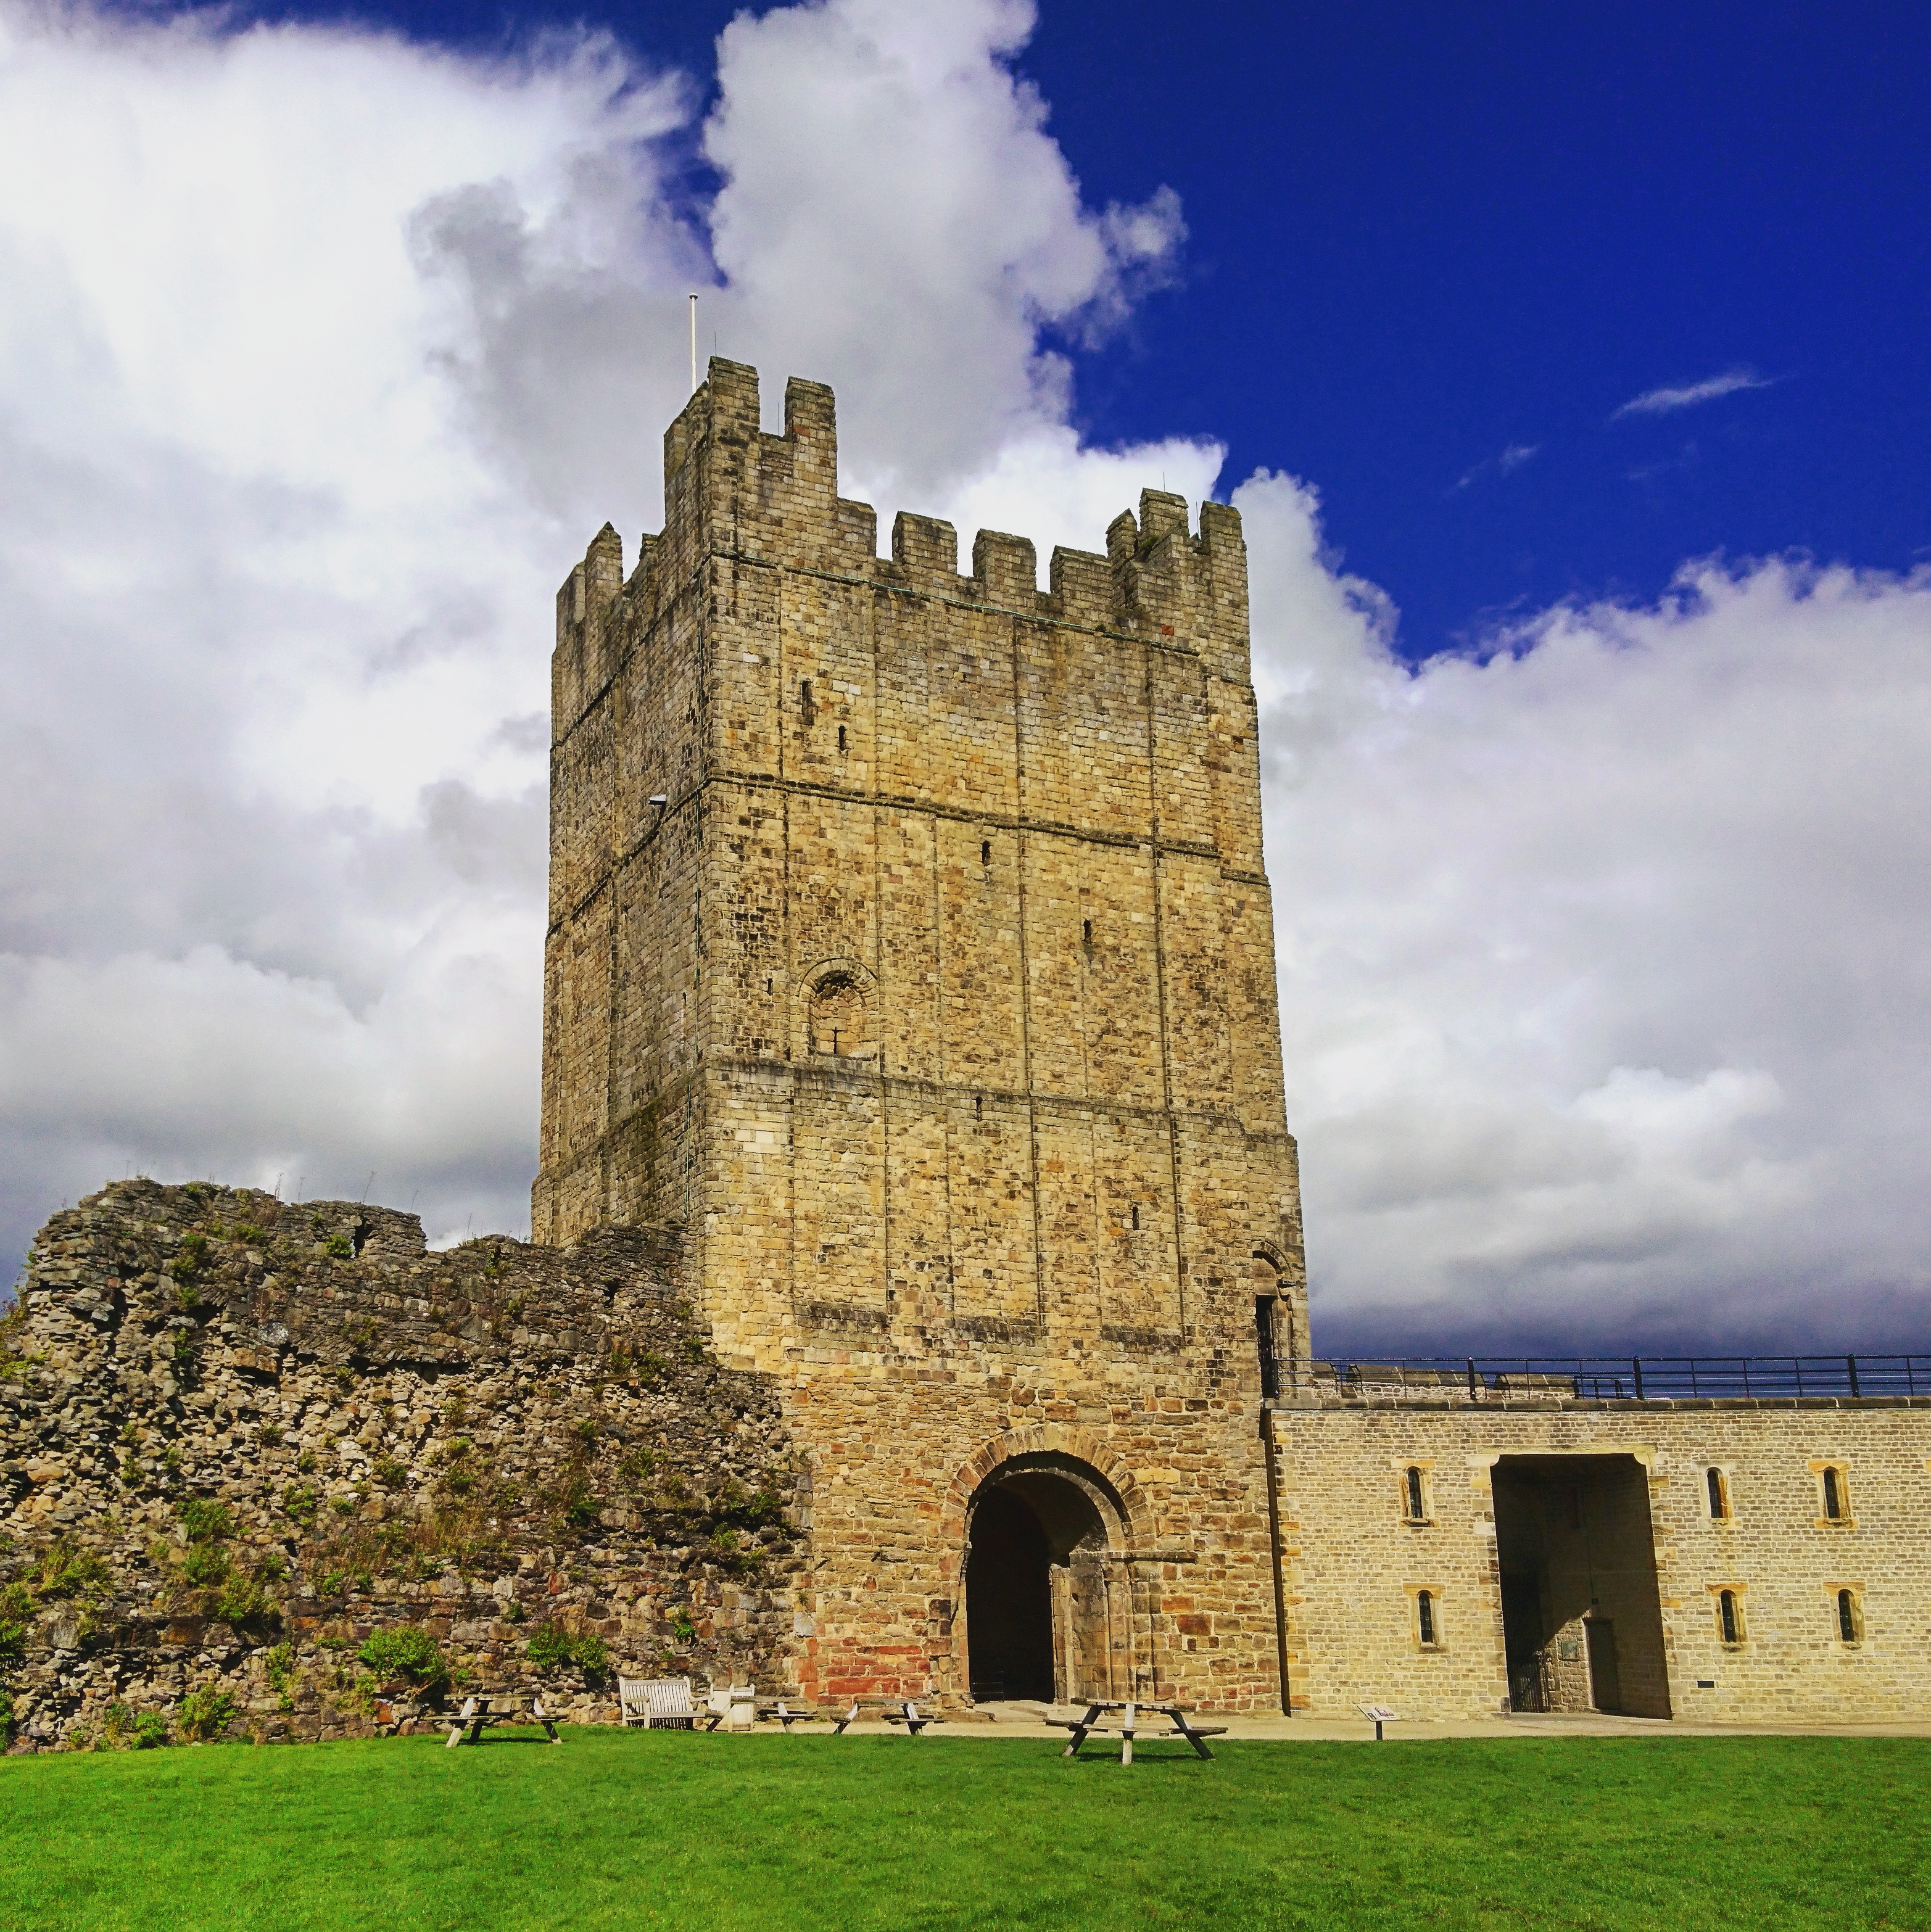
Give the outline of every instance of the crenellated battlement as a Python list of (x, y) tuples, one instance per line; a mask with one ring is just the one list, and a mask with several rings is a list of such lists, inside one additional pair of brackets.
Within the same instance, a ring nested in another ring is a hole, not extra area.
[(554, 710), (560, 730), (608, 681), (623, 652), (707, 557), (719, 556), (875, 583), (878, 586), (1003, 610), (1033, 620), (1137, 635), (1161, 647), (1209, 657), (1222, 678), (1248, 682), (1246, 557), (1238, 512), (1221, 504), (1204, 503), (1194, 532), (1185, 498), (1151, 489), (1108, 528), (1104, 553), (1055, 547), (1041, 591), (1035, 543), (1020, 535), (981, 530), (972, 544), (970, 573), (960, 573), (959, 535), (949, 522), (905, 511), (894, 518), (889, 557), (877, 555), (877, 514), (871, 506), (839, 496), (835, 396), (827, 386), (793, 376), (786, 384), (782, 433), (762, 430), (758, 374), (750, 367), (713, 356), (705, 380), (663, 434), (664, 529), (642, 536), (635, 566), (625, 578), (621, 540), (606, 524), (558, 592)]

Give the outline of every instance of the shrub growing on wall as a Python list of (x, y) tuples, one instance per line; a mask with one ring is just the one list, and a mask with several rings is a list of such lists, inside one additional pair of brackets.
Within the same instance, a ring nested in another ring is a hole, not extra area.
[(359, 1660), (381, 1678), (401, 1678), (422, 1692), (440, 1689), (449, 1682), (449, 1666), (438, 1646), (428, 1632), (417, 1627), (403, 1625), (374, 1632), (357, 1652)]

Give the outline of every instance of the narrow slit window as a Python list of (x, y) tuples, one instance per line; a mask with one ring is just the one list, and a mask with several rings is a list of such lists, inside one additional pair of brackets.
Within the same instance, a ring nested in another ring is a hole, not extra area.
[(1281, 1393), (1275, 1321), (1277, 1302), (1272, 1296), (1258, 1296), (1255, 1300), (1255, 1319), (1262, 1395), (1264, 1399), (1278, 1398)]
[(1839, 1472), (1834, 1467), (1826, 1466), (1822, 1472), (1822, 1494), (1824, 1515), (1830, 1521), (1841, 1521), (1844, 1514), (1842, 1486)]
[(1423, 1646), (1433, 1647), (1437, 1641), (1435, 1599), (1432, 1592), (1423, 1589), (1417, 1593), (1416, 1603), (1418, 1628), (1420, 1642)]
[(838, 727), (837, 738), (838, 751), (841, 753), (845, 752), (847, 743), (847, 727), (842, 724)]
[(1836, 1601), (1839, 1634), (1842, 1642), (1847, 1645), (1856, 1644), (1860, 1640), (1860, 1632), (1858, 1606), (1854, 1593), (1848, 1588), (1837, 1591)]
[(812, 711), (813, 706), (812, 686), (810, 679), (800, 680), (800, 699), (801, 708), (808, 713)]
[(1425, 1521), (1426, 1515), (1423, 1472), (1419, 1466), (1410, 1466), (1406, 1470), (1404, 1480), (1404, 1511), (1408, 1520), (1416, 1522)]
[(1734, 1590), (1725, 1589), (1718, 1593), (1719, 1615), (1722, 1642), (1727, 1646), (1736, 1646), (1741, 1642), (1741, 1621), (1738, 1599)]
[(974, 1104), (975, 1119), (983, 1118), (983, 1095), (975, 1095)]
[(1140, 1226), (1140, 1207), (1136, 1202), (1131, 1206), (1131, 1226), (1133, 1231), (1138, 1232)]
[(1714, 1520), (1727, 1518), (1729, 1514), (1724, 1474), (1719, 1468), (1711, 1467), (1705, 1472), (1709, 1516)]
[(1083, 922), (1083, 944), (1090, 950), (1092, 940), (1092, 922), (1089, 918)]

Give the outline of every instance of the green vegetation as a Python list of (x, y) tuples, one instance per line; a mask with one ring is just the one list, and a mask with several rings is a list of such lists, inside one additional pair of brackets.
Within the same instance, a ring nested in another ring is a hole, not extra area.
[(176, 1725), (183, 1741), (189, 1742), (206, 1742), (219, 1737), (236, 1715), (239, 1707), (233, 1694), (225, 1688), (211, 1684), (203, 1686), (184, 1695), (176, 1708)]
[(279, 1622), (279, 1610), (260, 1579), (230, 1575), (210, 1606), (211, 1615), (240, 1630), (265, 1628)]
[[(30, 1370), (45, 1360), (44, 1354), (30, 1352), (26, 1346), (29, 1339), (24, 1303), (20, 1299), (17, 1287), (14, 1298), (0, 1313), (0, 1381), (25, 1381)], [(27, 1261), (32, 1262), (31, 1251)]]
[(573, 1635), (552, 1624), (536, 1631), (527, 1647), (526, 1655), (541, 1668), (551, 1668), (573, 1664), (590, 1675), (599, 1676), (608, 1672), (609, 1657), (607, 1645), (595, 1634)]
[(182, 1565), (181, 1575), (189, 1586), (200, 1589), (219, 1587), (229, 1579), (230, 1567), (228, 1553), (219, 1544), (197, 1544), (191, 1545)]
[(157, 1712), (137, 1712), (123, 1701), (116, 1700), (108, 1706), (103, 1735), (95, 1746), (98, 1749), (143, 1750), (161, 1748), (169, 1742), (169, 1728), (166, 1715)]
[(433, 1637), (419, 1628), (404, 1625), (377, 1630), (365, 1641), (357, 1654), (360, 1660), (383, 1679), (401, 1678), (419, 1690), (428, 1690), (449, 1682), (449, 1665)]
[(523, 1748), (542, 1734), (495, 1730), (479, 1749), (446, 1752), (440, 1737), (284, 1749), (224, 1749), (11, 1760), (0, 1764), (0, 1924), (146, 1932), (168, 1924), (284, 1928), (1077, 1928), (1152, 1925), (1612, 1932), (1923, 1927), (1931, 1888), (1931, 1848), (1917, 1824), (1931, 1795), (1931, 1742), (1881, 1739), (1521, 1739), (1361, 1745), (1227, 1743), (1212, 1764), (1149, 1743), (1131, 1769), (1101, 1754), (1070, 1764), (1044, 1739), (726, 1738), (567, 1730), (561, 1750)]
[[(189, 1283), (208, 1259), (209, 1238), (205, 1234), (197, 1232), (185, 1235), (173, 1260), (168, 1264), (167, 1271), (182, 1284)], [(185, 1297), (183, 1305), (186, 1305), (194, 1298), (191, 1294)]]
[(181, 1528), (192, 1544), (218, 1542), (233, 1533), (233, 1524), (227, 1506), (206, 1498), (192, 1497), (183, 1500), (178, 1512)]
[(70, 1600), (99, 1603), (113, 1594), (115, 1580), (110, 1567), (98, 1553), (65, 1538), (53, 1544), (43, 1555), (34, 1576), (34, 1593), (42, 1600)]
[(24, 1651), (33, 1608), (32, 1595), (26, 1586), (17, 1582), (0, 1586), (0, 1660), (19, 1657)]

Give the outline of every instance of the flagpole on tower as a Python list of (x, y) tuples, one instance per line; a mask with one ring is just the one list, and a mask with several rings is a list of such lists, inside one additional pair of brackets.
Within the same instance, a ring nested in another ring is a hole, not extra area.
[(693, 292), (689, 295), (689, 349), (690, 391), (694, 394), (698, 385), (697, 340), (698, 295)]

